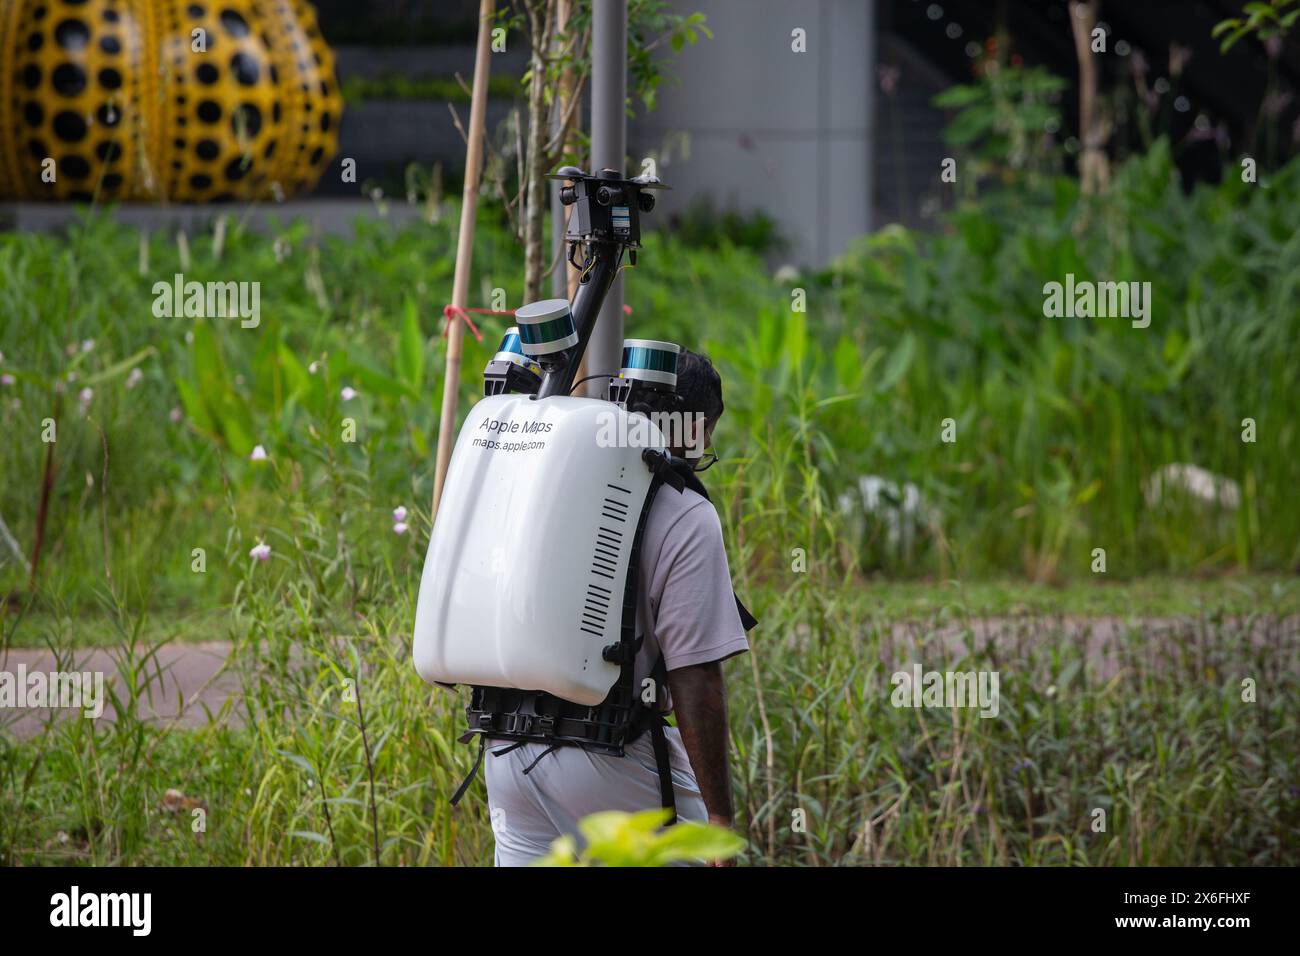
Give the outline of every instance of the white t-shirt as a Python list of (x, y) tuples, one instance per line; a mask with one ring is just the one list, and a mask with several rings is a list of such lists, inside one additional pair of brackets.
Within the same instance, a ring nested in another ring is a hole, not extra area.
[[(736, 604), (718, 515), (711, 502), (688, 488), (679, 493), (666, 483), (658, 490), (648, 516), (641, 546), (638, 574), (637, 634), (645, 636), (635, 667), (637, 693), (662, 650), (667, 671), (725, 659), (750, 649)], [(671, 710), (670, 698), (663, 709)]]

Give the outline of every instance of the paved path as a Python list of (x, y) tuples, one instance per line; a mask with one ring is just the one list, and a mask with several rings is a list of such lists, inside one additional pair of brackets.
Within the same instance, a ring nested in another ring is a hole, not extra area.
[[(205, 706), (215, 714), (230, 695), (238, 696), (240, 688), (238, 675), (220, 671), (230, 651), (228, 641), (174, 643), (162, 646), (150, 662), (146, 672), (156, 676), (149, 695), (141, 699), (138, 712), (148, 719), (170, 722), (183, 727), (198, 727), (208, 722)], [(22, 667), (29, 674), (54, 670), (103, 673), (105, 682), (115, 678), (121, 687), (121, 676), (115, 659), (121, 652), (100, 648), (81, 648), (73, 651), (71, 660), (58, 664), (53, 654), (44, 649), (10, 649), (6, 658), (0, 655), (0, 671), (18, 676)], [(35, 736), (50, 719), (66, 719), (82, 712), (48, 707), (0, 708), (0, 727), (21, 739)], [(115, 713), (105, 687), (103, 719), (114, 720)], [(242, 708), (237, 708), (232, 724), (242, 723)]]

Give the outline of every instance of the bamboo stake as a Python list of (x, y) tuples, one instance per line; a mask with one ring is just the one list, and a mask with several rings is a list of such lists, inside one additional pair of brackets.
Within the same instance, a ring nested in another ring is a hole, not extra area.
[[(491, 34), (495, 0), (480, 0), (480, 16), (467, 145), (467, 156), (455, 271), (451, 304), (458, 309), (466, 307), (471, 270), (477, 203), (482, 167), (486, 104), (489, 72)], [(454, 439), (458, 399), (463, 330), (462, 319), (457, 314), (448, 320), (446, 362), (431, 514), (436, 516)]]

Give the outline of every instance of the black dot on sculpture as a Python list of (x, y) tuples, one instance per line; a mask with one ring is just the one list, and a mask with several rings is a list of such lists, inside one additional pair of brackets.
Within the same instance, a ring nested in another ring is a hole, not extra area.
[(256, 85), (260, 75), (260, 71), (257, 61), (247, 53), (241, 52), (236, 54), (231, 58), (229, 66), (232, 73), (240, 84), (246, 86)]
[(69, 51), (79, 51), (85, 48), (89, 41), (90, 33), (88, 27), (81, 20), (74, 18), (69, 18), (60, 22), (55, 29), (55, 40), (60, 48)]
[(200, 83), (207, 85), (213, 85), (219, 80), (219, 71), (215, 66), (209, 63), (201, 63), (196, 70), (196, 76)]
[(121, 87), (122, 83), (122, 77), (118, 70), (110, 67), (101, 69), (98, 75), (99, 82), (102, 87), (109, 90), (115, 90)]
[(206, 12), (204, 7), (198, 4), (190, 4), (187, 8), (187, 13), (191, 18), (198, 19), (203, 17)]
[(64, 96), (73, 97), (79, 95), (85, 88), (87, 84), (86, 74), (81, 67), (75, 64), (65, 62), (56, 67), (52, 75), (52, 81), (55, 91)]
[(38, 5), (33, 11), (33, 19), (38, 22), (44, 18), (47, 12), (47, 8), (43, 5)]
[(28, 50), (33, 52), (37, 51), (42, 47), (44, 40), (44, 34), (37, 32), (33, 32), (27, 39), (27, 46)]
[(170, 164), (172, 169), (178, 171), (182, 170), (184, 167), (184, 163), (178, 159), (173, 159)]
[(113, 173), (105, 174), (102, 180), (102, 185), (105, 191), (115, 191), (122, 185), (123, 177), (119, 174)]
[(109, 9), (102, 10), (102, 18), (109, 23), (117, 23), (119, 20), (119, 15), (115, 10)]
[(320, 119), (320, 127), (323, 132), (328, 132), (331, 124), (331, 118), (329, 112), (322, 112)]
[(102, 51), (107, 54), (116, 54), (120, 52), (121, 48), (121, 44), (116, 36), (106, 35), (100, 39), (99, 44)]
[(119, 143), (113, 140), (106, 140), (96, 145), (95, 152), (97, 158), (106, 163), (112, 163), (117, 161), (122, 155), (122, 149)]
[(29, 152), (35, 159), (43, 161), (48, 156), (48, 150), (43, 141), (36, 139), (32, 139), (28, 141)]
[(257, 107), (248, 103), (242, 103), (232, 113), (232, 128), (238, 136), (242, 128), (244, 134), (251, 138), (256, 137), (260, 131), (262, 123), (262, 116)]
[(278, 85), (278, 71), (274, 64), (271, 64), (268, 69), (268, 72), (272, 85)]
[(248, 166), (245, 165), (243, 157), (237, 157), (226, 165), (224, 172), (226, 179), (230, 181), (236, 181), (243, 178), (248, 173)]
[(71, 143), (80, 142), (86, 136), (86, 123), (82, 116), (72, 111), (62, 111), (55, 116), (53, 126), (55, 133), (61, 140)]
[(220, 21), (224, 29), (233, 37), (240, 38), (247, 36), (250, 32), (248, 24), (241, 15), (231, 9), (224, 9), (220, 14)]
[(191, 188), (198, 190), (206, 189), (211, 187), (212, 181), (211, 177), (205, 174), (200, 173), (191, 175), (189, 181)]
[(42, 75), (40, 68), (34, 64), (28, 64), (24, 69), (22, 73), (22, 78), (24, 86), (30, 90), (35, 90), (40, 86)]
[(105, 104), (100, 106), (96, 113), (96, 117), (98, 122), (107, 127), (116, 127), (120, 121), (120, 111), (115, 108), (110, 104)]
[(271, 140), (267, 145), (264, 151), (264, 158), (269, 159), (273, 156), (277, 146), (277, 140)]
[(210, 139), (202, 139), (196, 145), (196, 153), (201, 159), (210, 161), (216, 158), (220, 151), (217, 143)]
[(324, 152), (322, 147), (317, 147), (310, 155), (310, 164), (314, 166), (320, 163), (323, 157)]
[(217, 123), (221, 117), (221, 108), (215, 101), (209, 100), (205, 100), (199, 103), (197, 110), (197, 114), (200, 119), (206, 123)]
[(29, 126), (35, 127), (39, 127), (42, 123), (44, 119), (44, 112), (39, 103), (33, 101), (25, 104), (24, 111), (24, 117)]
[(186, 140), (182, 138), (174, 138), (173, 143), (174, 147), (178, 149), (184, 149), (186, 145)]
[(76, 155), (70, 155), (62, 158), (59, 162), (59, 170), (69, 177), (78, 180), (84, 179), (90, 174), (90, 166), (84, 159)]
[(280, 103), (278, 101), (273, 104), (272, 113), (273, 122), (278, 123), (280, 122), (282, 114)]

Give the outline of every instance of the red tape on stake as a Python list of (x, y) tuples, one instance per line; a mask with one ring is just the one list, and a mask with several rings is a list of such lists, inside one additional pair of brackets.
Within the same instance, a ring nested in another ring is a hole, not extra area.
[[(452, 304), (444, 305), (443, 313), (446, 320), (442, 336), (446, 337), (452, 322), (458, 316), (464, 320), (472, 333), (479, 342), (483, 342), (483, 336), (468, 314), (471, 313), (498, 316), (514, 316), (514, 312), (509, 310), (504, 311), (479, 308), (468, 308), (458, 307)], [(625, 303), (622, 308), (627, 315), (632, 315), (632, 308)]]

